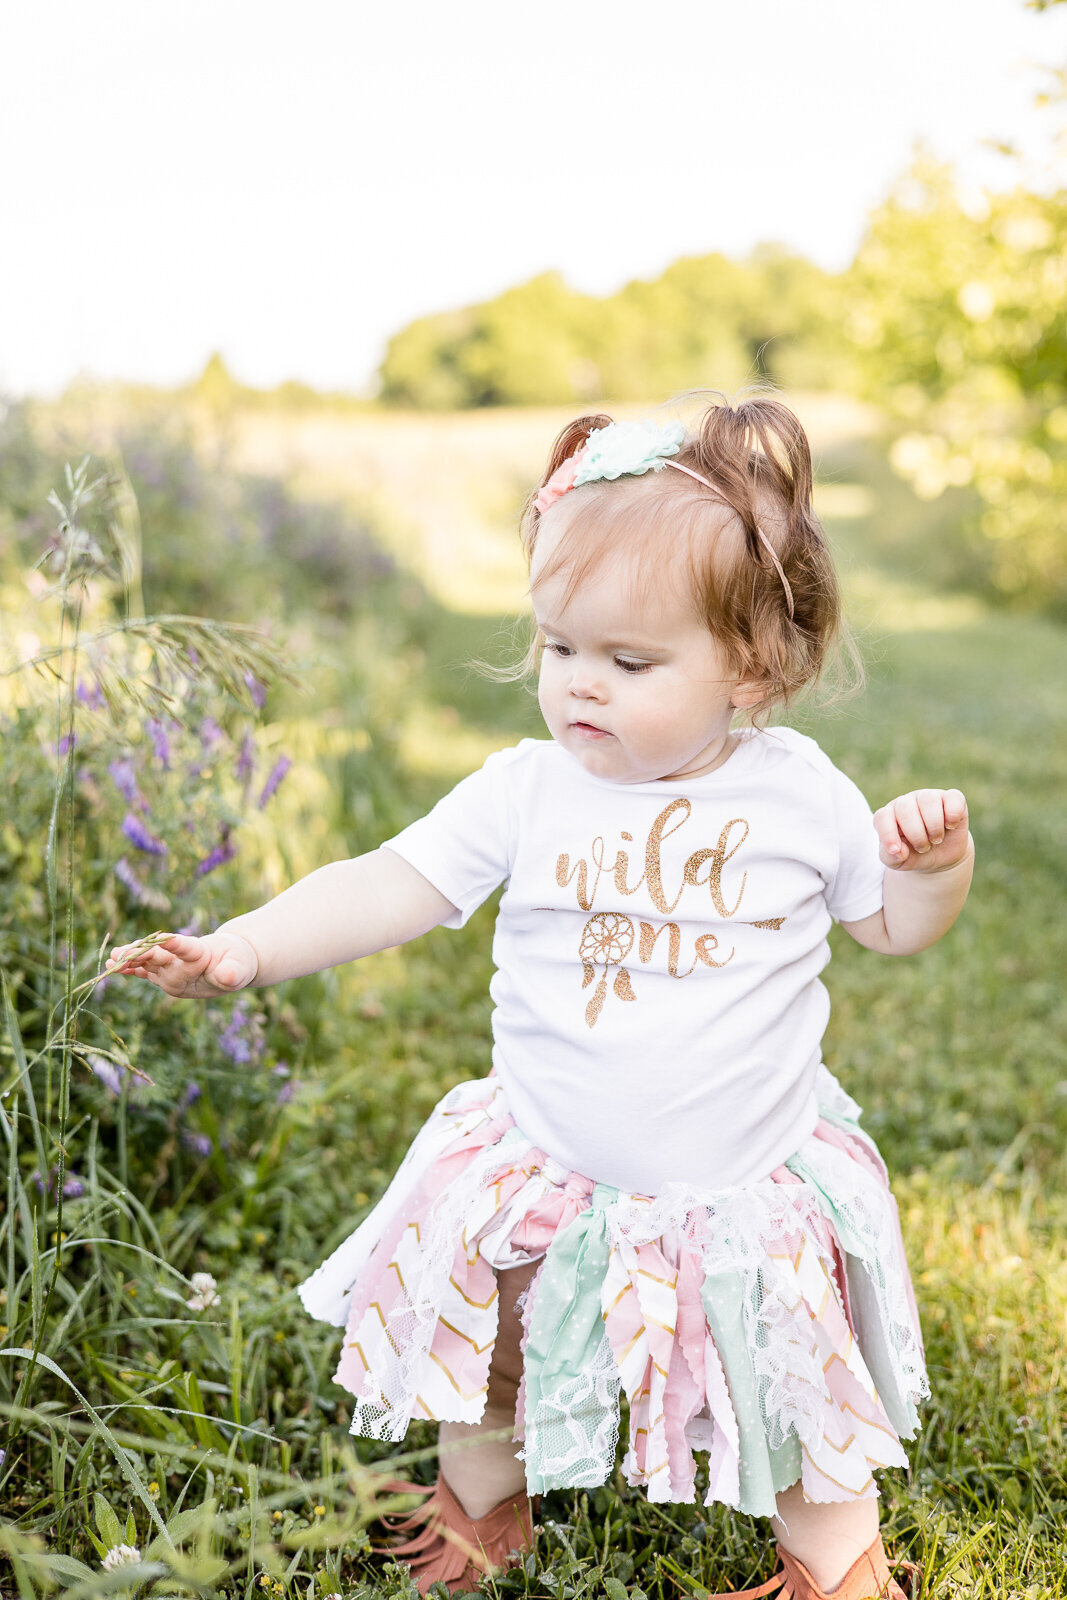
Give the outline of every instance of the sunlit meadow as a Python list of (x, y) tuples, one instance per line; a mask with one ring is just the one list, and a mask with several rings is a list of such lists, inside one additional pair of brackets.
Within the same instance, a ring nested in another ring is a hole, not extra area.
[[(368, 1563), (365, 1538), (384, 1450), (349, 1440), (345, 1396), (331, 1384), (337, 1335), (305, 1319), (293, 1287), (369, 1208), (419, 1124), (447, 1086), (489, 1066), (489, 907), (461, 931), (224, 1005), (181, 1005), (99, 974), (106, 940), (211, 924), (333, 856), (373, 847), (496, 747), (539, 729), (528, 691), (486, 682), (468, 664), (520, 650), (524, 579), (513, 532), (518, 508), (562, 413), (506, 411), (430, 416), (173, 408), (86, 397), (5, 416), (0, 444), (0, 766), (8, 802), (0, 822), (0, 958), (4, 979), (0, 1093), (6, 1184), (0, 1216), (0, 1412), (4, 1416), (0, 1535), (10, 1593), (316, 1597), (414, 1594), (404, 1572)], [(877, 415), (851, 401), (798, 396), (819, 457), (820, 504), (839, 552), (869, 679), (865, 695), (802, 717), (875, 801), (919, 781), (960, 784), (969, 794), (980, 858), (975, 893), (959, 929), (925, 955), (896, 964), (836, 940), (829, 1057), (891, 1163), (922, 1310), (935, 1395), (909, 1471), (885, 1474), (887, 1544), (924, 1566), (928, 1596), (1066, 1596), (1067, 1463), (1063, 1435), (1067, 1101), (1063, 1000), (1067, 641), (1055, 624), (1001, 614), (945, 586), (939, 553), (952, 539), (958, 500), (917, 499), (888, 463)], [(535, 1555), (486, 1588), (501, 1595), (666, 1600), (759, 1581), (774, 1565), (765, 1526), (692, 1507), (653, 1507), (619, 1483), (607, 1491), (549, 1496)], [(432, 1434), (414, 1430), (406, 1471), (433, 1476)]]

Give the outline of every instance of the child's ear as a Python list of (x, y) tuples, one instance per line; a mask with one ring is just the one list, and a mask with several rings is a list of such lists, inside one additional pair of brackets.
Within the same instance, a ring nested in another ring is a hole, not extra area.
[(745, 679), (739, 681), (735, 686), (731, 694), (731, 704), (738, 710), (750, 709), (765, 699), (768, 692), (768, 686), (765, 681), (758, 679)]

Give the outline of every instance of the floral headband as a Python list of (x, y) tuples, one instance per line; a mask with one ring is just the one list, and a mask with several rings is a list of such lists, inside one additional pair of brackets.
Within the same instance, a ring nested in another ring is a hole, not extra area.
[[(696, 471), (668, 458), (678, 453), (685, 441), (686, 429), (681, 422), (662, 424), (644, 420), (619, 424), (611, 423), (590, 433), (584, 445), (562, 463), (541, 488), (533, 504), (541, 515), (572, 489), (591, 482), (640, 475), (669, 466), (709, 488), (722, 500), (721, 493), (711, 481)], [(790, 620), (795, 616), (793, 594), (780, 561), (769, 539), (757, 525), (755, 530), (781, 581)]]

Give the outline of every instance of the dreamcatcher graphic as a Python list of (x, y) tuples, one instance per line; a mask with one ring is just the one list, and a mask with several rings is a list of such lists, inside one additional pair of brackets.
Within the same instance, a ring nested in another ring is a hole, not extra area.
[(581, 935), (579, 951), (583, 966), (583, 989), (595, 981), (597, 967), (602, 966), (603, 970), (586, 1010), (586, 1023), (591, 1028), (595, 1025), (606, 998), (608, 969), (618, 967), (613, 982), (614, 994), (623, 1001), (632, 1001), (636, 999), (627, 970), (622, 964), (630, 952), (634, 942), (634, 926), (630, 918), (620, 913), (600, 913), (589, 918)]

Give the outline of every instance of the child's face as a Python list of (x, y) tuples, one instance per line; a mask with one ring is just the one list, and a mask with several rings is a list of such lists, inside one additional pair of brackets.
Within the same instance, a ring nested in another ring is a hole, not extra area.
[(584, 578), (569, 599), (567, 570), (542, 578), (555, 542), (546, 526), (538, 539), (531, 575), (531, 591), (536, 619), (545, 641), (539, 680), (539, 703), (552, 737), (595, 776), (622, 783), (695, 776), (722, 764), (733, 749), (728, 732), (734, 707), (756, 697), (729, 667), (721, 648), (669, 580), (658, 585), (623, 555), (606, 561)]

